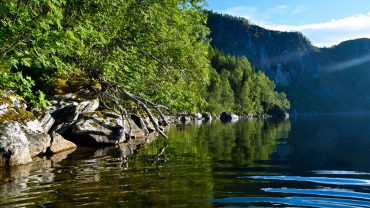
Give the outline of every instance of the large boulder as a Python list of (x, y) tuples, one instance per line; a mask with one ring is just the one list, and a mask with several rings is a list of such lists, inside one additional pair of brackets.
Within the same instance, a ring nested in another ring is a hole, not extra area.
[(97, 146), (113, 144), (117, 144), (125, 141), (125, 130), (121, 117), (113, 113), (95, 112), (90, 113), (81, 114), (77, 122), (73, 126), (70, 133), (68, 133), (68, 139), (75, 143), (79, 146)]
[(45, 153), (47, 148), (50, 144), (50, 137), (43, 129), (40, 123), (32, 113), (26, 110), (26, 105), (23, 99), (11, 92), (5, 92), (0, 98), (0, 104), (1, 108), (0, 121), (0, 166), (5, 165), (10, 165), (12, 166), (21, 164), (25, 164), (32, 161), (31, 157), (44, 153)]
[(220, 120), (223, 122), (230, 122), (237, 121), (239, 118), (239, 116), (234, 114), (230, 113), (223, 112), (220, 116)]
[[(62, 135), (65, 132), (76, 122), (80, 114), (93, 112), (98, 109), (99, 105), (99, 99), (93, 99), (91, 100), (86, 100), (79, 102), (74, 101), (76, 100), (63, 100), (55, 101), (55, 106), (51, 108), (51, 116), (55, 121), (51, 128), (49, 128), (49, 133), (55, 132)], [(76, 97), (72, 94), (68, 94), (63, 96), (61, 94), (58, 99), (64, 98), (65, 99), (69, 98), (71, 99)]]
[(49, 135), (41, 130), (41, 126), (37, 120), (30, 121), (25, 124), (15, 121), (11, 121), (0, 124), (0, 166), (8, 165), (11, 166), (29, 163), (32, 161), (31, 157), (41, 154), (45, 153), (47, 149), (50, 145), (51, 140)]
[(28, 140), (21, 127), (21, 123), (13, 122), (11, 123), (3, 123), (0, 128), (0, 166), (4, 166), (7, 165), (12, 166), (17, 165), (26, 164), (32, 161), (29, 149), (29, 144)]

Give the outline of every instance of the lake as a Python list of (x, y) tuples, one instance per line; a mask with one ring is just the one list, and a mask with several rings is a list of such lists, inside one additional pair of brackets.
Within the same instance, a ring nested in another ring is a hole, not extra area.
[(117, 147), (113, 147), (102, 149), (80, 148), (68, 155), (66, 153), (54, 158), (44, 158), (34, 163), (9, 169), (0, 168), (0, 207), (185, 207), (353, 207), (370, 207), (370, 117), (360, 116), (318, 116), (316, 117), (301, 117), (278, 123), (258, 120), (243, 121), (225, 124), (218, 122), (172, 127), (167, 131), (169, 139), (160, 138), (152, 142), (133, 155)]

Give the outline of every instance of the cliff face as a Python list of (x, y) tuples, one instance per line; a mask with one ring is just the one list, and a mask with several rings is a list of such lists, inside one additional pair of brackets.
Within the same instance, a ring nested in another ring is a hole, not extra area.
[(270, 79), (274, 80), (279, 90), (285, 91), (292, 104), (292, 111), (302, 113), (339, 112), (355, 112), (370, 111), (370, 39), (362, 39), (344, 42), (336, 46), (329, 48), (318, 48), (312, 45), (308, 39), (301, 34), (296, 32), (281, 32), (268, 30), (252, 24), (246, 19), (212, 13), (209, 13), (208, 25), (211, 30), (211, 45), (226, 53), (241, 56), (246, 56), (257, 70), (262, 70)]

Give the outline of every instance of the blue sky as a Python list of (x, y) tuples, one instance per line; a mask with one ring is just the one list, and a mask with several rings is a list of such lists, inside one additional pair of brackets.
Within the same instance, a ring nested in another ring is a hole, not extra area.
[(370, 0), (208, 0), (208, 9), (223, 13), (244, 17), (250, 20), (254, 23), (269, 29), (284, 31), (300, 31), (310, 39), (315, 46), (331, 46), (339, 43), (345, 40), (360, 38), (365, 37), (370, 38)]

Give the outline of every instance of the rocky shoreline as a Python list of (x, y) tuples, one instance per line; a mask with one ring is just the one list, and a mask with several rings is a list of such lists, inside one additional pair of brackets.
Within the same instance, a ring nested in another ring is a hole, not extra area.
[[(42, 112), (35, 110), (29, 110), (25, 101), (19, 96), (10, 91), (4, 93), (0, 98), (0, 166), (16, 166), (30, 163), (46, 156), (50, 157), (64, 151), (71, 152), (78, 147), (100, 147), (119, 146), (123, 155), (130, 155), (141, 146), (153, 140), (158, 134), (158, 132), (149, 118), (127, 113), (123, 115), (112, 110), (102, 110), (100, 103), (98, 98), (85, 99), (73, 94), (57, 95), (51, 101), (52, 105)], [(219, 119), (224, 122), (232, 122), (241, 119), (266, 118), (266, 115), (239, 115), (223, 113), (219, 116), (213, 116), (209, 113), (198, 114), (179, 114), (167, 117), (163, 120), (154, 119), (162, 132), (166, 126), (194, 121), (210, 121), (213, 119)], [(289, 116), (286, 112), (280, 112), (284, 117)]]

